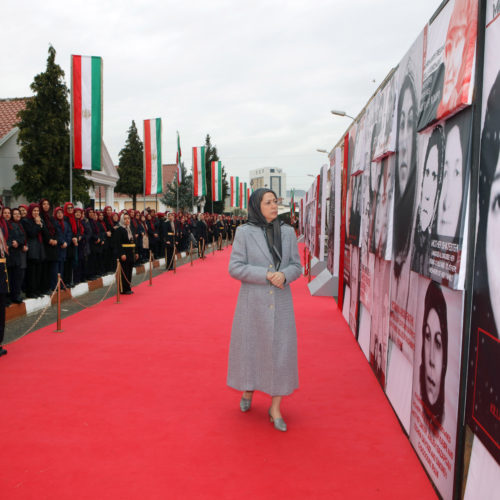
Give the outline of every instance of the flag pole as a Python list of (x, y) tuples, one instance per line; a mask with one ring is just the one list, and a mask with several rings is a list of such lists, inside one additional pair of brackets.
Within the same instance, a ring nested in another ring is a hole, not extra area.
[(74, 56), (70, 55), (71, 79), (71, 87), (70, 110), (70, 123), (69, 146), (69, 201), (73, 204), (73, 197), (72, 174), (72, 157), (73, 127), (73, 57)]
[[(146, 156), (145, 147), (143, 150), (143, 212), (145, 216), (146, 206), (146, 192), (145, 194), (146, 188), (145, 184), (146, 180)], [(143, 124), (143, 137), (145, 137), (144, 132), (144, 121)]]

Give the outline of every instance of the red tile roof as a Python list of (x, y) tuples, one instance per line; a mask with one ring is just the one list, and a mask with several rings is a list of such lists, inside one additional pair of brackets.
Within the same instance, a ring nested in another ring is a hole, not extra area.
[(10, 132), (11, 129), (16, 125), (19, 120), (18, 113), (26, 107), (26, 102), (28, 98), (13, 98), (11, 99), (0, 99), (0, 139)]
[(167, 184), (173, 183), (176, 177), (177, 167), (177, 165), (175, 164), (163, 164), (162, 167), (163, 192), (166, 192), (166, 188)]

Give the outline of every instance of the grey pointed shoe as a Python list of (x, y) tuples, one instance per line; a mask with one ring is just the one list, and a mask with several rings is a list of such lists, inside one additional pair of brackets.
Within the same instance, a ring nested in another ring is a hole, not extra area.
[(274, 428), (279, 431), (286, 432), (287, 430), (287, 426), (283, 418), (278, 418), (274, 419), (271, 414), (269, 409), (268, 411), (269, 417), (270, 418), (270, 422), (274, 424)]
[(242, 397), (240, 401), (240, 409), (242, 412), (246, 412), (250, 410), (252, 401), (252, 399), (249, 399)]

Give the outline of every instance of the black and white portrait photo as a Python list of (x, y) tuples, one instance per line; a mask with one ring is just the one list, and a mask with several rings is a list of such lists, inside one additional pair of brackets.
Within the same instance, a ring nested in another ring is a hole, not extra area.
[(462, 325), (463, 307), (463, 292), (450, 289), (420, 275), (417, 286), (416, 336), (413, 378), (412, 411), (410, 439), (422, 462), (444, 498), (451, 498), (453, 489), (454, 465), (458, 415), (459, 385), (461, 366)]
[(435, 227), (438, 204), (442, 187), (444, 160), (444, 137), (443, 128), (439, 125), (434, 128), (430, 134), (426, 134), (428, 139), (423, 157), (423, 168), (421, 168), (421, 179), (419, 201), (417, 209), (414, 236), (413, 247), (412, 264), (411, 269), (421, 275), (428, 276), (429, 261), (431, 256), (431, 241), (432, 237), (435, 233)]

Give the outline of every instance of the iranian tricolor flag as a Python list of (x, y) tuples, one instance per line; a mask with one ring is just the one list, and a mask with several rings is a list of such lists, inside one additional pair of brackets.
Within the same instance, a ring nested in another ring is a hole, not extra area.
[(230, 205), (231, 207), (235, 207), (235, 202), (234, 183), (234, 177), (232, 176), (230, 176)]
[(211, 164), (212, 189), (212, 201), (222, 201), (222, 161), (212, 161)]
[(242, 194), (244, 200), (243, 207), (245, 209), (247, 209), (248, 205), (248, 198), (247, 194), (248, 192), (247, 188), (247, 184), (245, 181)]
[(205, 163), (206, 161), (205, 156), (206, 152), (206, 148), (204, 147), (193, 147), (193, 182), (194, 196), (203, 196), (207, 194), (206, 179), (206, 168)]
[(249, 200), (251, 193), (251, 188), (247, 188), (247, 208), (248, 206)]
[(243, 190), (244, 186), (243, 187), (243, 182), (240, 182), (239, 185), (239, 191), (238, 189), (239, 197), (238, 201), (239, 203), (239, 208), (242, 209), (243, 209), (244, 202), (243, 199), (244, 198), (243, 194)]
[(72, 55), (71, 86), (71, 110), (74, 168), (101, 171), (102, 136), (102, 57)]
[(145, 181), (145, 195), (162, 193), (162, 160), (161, 137), (162, 129), (161, 118), (144, 120), (144, 159)]
[(235, 207), (240, 207), (240, 186), (239, 177), (237, 176), (236, 175), (234, 183), (235, 201)]

